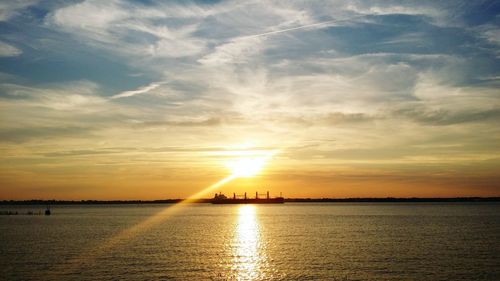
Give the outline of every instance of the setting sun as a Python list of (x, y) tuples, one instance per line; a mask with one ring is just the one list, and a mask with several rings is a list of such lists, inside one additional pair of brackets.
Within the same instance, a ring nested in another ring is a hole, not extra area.
[(496, 280), (500, 278), (500, 0), (454, 0), (428, 1), (264, 0), (253, 1), (175, 0), (0, 0), (0, 215), (2, 280), (138, 280)]
[(267, 159), (264, 157), (250, 157), (248, 158), (241, 158), (231, 161), (227, 162), (226, 165), (231, 171), (233, 176), (238, 177), (252, 177), (258, 174), (263, 168)]

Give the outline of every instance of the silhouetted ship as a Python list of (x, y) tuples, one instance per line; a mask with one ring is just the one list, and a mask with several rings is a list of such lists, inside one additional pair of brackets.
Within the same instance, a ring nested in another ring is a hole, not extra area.
[(213, 204), (284, 204), (284, 200), (283, 196), (271, 198), (270, 199), (269, 192), (266, 193), (264, 198), (260, 198), (258, 193), (255, 194), (255, 198), (248, 198), (246, 192), (242, 195), (236, 195), (234, 192), (232, 198), (227, 197), (221, 193), (215, 195), (211, 202)]

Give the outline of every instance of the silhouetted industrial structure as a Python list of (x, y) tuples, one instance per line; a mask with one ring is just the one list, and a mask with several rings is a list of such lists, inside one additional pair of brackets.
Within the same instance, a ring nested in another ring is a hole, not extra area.
[(285, 201), (282, 196), (271, 198), (268, 191), (264, 194), (259, 194), (257, 191), (254, 198), (248, 198), (246, 192), (242, 195), (238, 195), (234, 192), (232, 198), (228, 198), (228, 197), (221, 193), (215, 194), (213, 199), (212, 199), (211, 203), (216, 204), (281, 204)]

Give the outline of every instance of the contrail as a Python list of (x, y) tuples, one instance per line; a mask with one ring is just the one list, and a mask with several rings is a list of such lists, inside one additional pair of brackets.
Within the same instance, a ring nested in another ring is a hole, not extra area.
[(265, 36), (277, 34), (295, 30), (304, 29), (321, 26), (326, 26), (331, 24), (340, 22), (349, 21), (360, 17), (364, 17), (364, 15), (359, 15), (361, 16), (357, 16), (346, 19), (333, 20), (316, 23), (301, 26), (290, 28), (280, 30), (265, 32), (263, 33), (238, 37), (241, 38), (252, 38)]

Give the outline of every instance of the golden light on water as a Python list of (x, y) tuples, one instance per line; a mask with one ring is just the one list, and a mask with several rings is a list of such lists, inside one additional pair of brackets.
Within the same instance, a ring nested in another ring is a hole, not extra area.
[(164, 209), (141, 222), (134, 225), (105, 240), (101, 243), (94, 247), (92, 247), (76, 256), (63, 264), (60, 264), (58, 270), (54, 270), (53, 273), (60, 274), (62, 273), (67, 274), (84, 265), (91, 265), (101, 255), (119, 245), (124, 245), (133, 238), (157, 225), (176, 213), (190, 202), (203, 196), (217, 188), (229, 182), (235, 178), (234, 174), (227, 177), (205, 188), (197, 193), (178, 203)]
[(252, 205), (245, 205), (240, 207), (239, 207), (234, 239), (234, 259), (232, 265), (232, 269), (238, 280), (251, 280), (263, 277), (260, 269), (265, 261), (265, 256), (262, 250), (262, 245), (260, 235), (259, 223), (256, 212), (256, 207)]
[[(167, 219), (179, 211), (187, 204), (205, 196), (210, 192), (239, 177), (251, 177), (256, 175), (261, 172), (266, 162), (279, 152), (278, 150), (273, 150), (250, 157), (237, 158), (228, 162), (226, 166), (232, 171), (230, 175), (211, 185), (190, 196), (184, 200), (172, 206), (168, 207), (139, 223), (124, 230), (104, 241), (95, 247), (81, 253), (66, 263), (61, 265), (60, 272), (70, 272), (85, 264), (92, 264), (99, 255), (110, 250), (119, 245), (123, 245), (135, 237)], [(235, 240), (236, 246), (234, 268), (238, 273), (238, 277), (241, 273), (243, 278), (237, 278), (245, 280), (252, 279), (252, 276), (260, 274), (258, 268), (263, 258), (259, 253), (259, 227), (255, 207), (256, 206), (246, 205), (240, 208), (236, 230)], [(248, 151), (247, 155), (253, 155), (253, 151)]]

